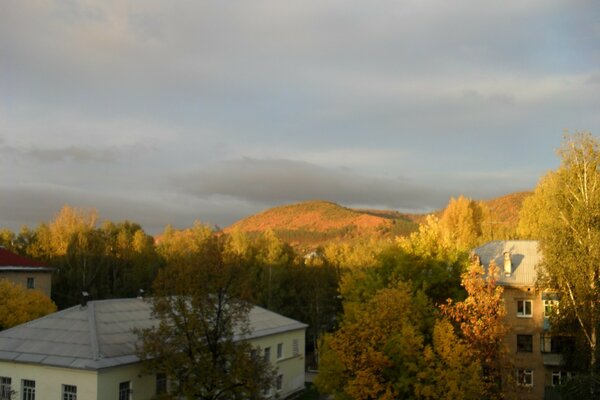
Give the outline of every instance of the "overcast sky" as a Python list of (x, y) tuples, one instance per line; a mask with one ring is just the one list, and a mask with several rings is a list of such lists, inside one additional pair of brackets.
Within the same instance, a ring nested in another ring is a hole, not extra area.
[(555, 151), (561, 144), (563, 130), (586, 130), (600, 136), (600, 4), (596, 1), (512, 0), (282, 1), (247, 0), (233, 1), (102, 0), (6, 1), (0, 3), (0, 225), (14, 229), (52, 219), (63, 204), (96, 208), (104, 219), (137, 221), (154, 234), (170, 223), (177, 227), (190, 226), (194, 220), (225, 226), (244, 216), (272, 206), (310, 199), (327, 199), (344, 205), (421, 212), (444, 207), (450, 196), (462, 194), (481, 199), (533, 188), (544, 172), (559, 166)]

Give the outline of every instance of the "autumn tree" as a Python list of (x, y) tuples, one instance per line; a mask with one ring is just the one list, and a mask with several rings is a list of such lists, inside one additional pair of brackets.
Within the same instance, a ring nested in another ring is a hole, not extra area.
[(29, 321), (57, 311), (56, 305), (45, 295), (41, 291), (27, 289), (22, 285), (17, 284), (5, 279), (0, 279), (0, 330), (9, 328)]
[(484, 211), (480, 203), (461, 195), (457, 198), (451, 198), (440, 219), (440, 226), (443, 238), (446, 242), (454, 245), (458, 250), (469, 251), (477, 245), (482, 235), (482, 224)]
[(578, 358), (587, 361), (584, 370), (593, 376), (598, 374), (598, 350), (600, 311), (600, 142), (589, 133), (577, 133), (572, 135), (566, 135), (562, 146), (558, 152), (561, 159), (560, 167), (542, 178), (531, 197), (525, 201), (521, 214), (521, 222), (519, 228), (521, 234), (538, 239), (543, 258), (538, 273), (538, 284), (542, 287), (556, 290), (560, 295), (560, 301), (554, 321), (564, 326), (577, 326), (573, 332), (583, 345)]
[(138, 353), (149, 373), (165, 372), (172, 380), (171, 394), (180, 398), (205, 400), (263, 398), (265, 390), (272, 386), (274, 375), (272, 368), (264, 358), (251, 355), (256, 352), (248, 342), (242, 339), (250, 334), (248, 316), (251, 306), (245, 299), (248, 293), (247, 269), (239, 255), (228, 251), (229, 236), (214, 234), (209, 228), (197, 223), (192, 230), (181, 232), (170, 232), (161, 244), (160, 249), (166, 260), (168, 266), (160, 272), (154, 285), (154, 294), (151, 300), (154, 317), (159, 321), (158, 326), (138, 332), (141, 342)]
[(446, 305), (441, 306), (443, 313), (458, 325), (461, 334), (473, 355), (479, 360), (484, 372), (483, 379), (485, 397), (489, 399), (502, 399), (501, 388), (501, 383), (506, 371), (510, 369), (510, 361), (503, 341), (507, 330), (504, 320), (506, 313), (502, 296), (503, 288), (496, 284), (498, 269), (492, 262), (486, 272), (475, 257), (469, 268), (462, 276), (461, 282), (467, 293), (467, 297), (462, 301), (457, 302), (449, 299)]
[(402, 398), (425, 399), (479, 399), (481, 391), (479, 362), (473, 358), (455, 334), (451, 325), (443, 321), (435, 321), (433, 308), (426, 296), (421, 292), (414, 294), (410, 284), (400, 283), (380, 290), (368, 301), (346, 309), (341, 327), (337, 332), (324, 336), (320, 372), (315, 383), (321, 392), (332, 394), (335, 399), (391, 399)]

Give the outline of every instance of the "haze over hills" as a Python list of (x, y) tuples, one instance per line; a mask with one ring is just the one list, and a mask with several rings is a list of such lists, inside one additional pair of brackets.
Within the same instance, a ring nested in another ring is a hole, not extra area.
[[(405, 236), (416, 230), (427, 214), (405, 214), (391, 210), (353, 209), (329, 201), (315, 200), (271, 208), (240, 220), (225, 229), (226, 233), (237, 229), (249, 233), (256, 233), (271, 230), (283, 240), (295, 246), (304, 247), (316, 246), (329, 241), (340, 241), (358, 238), (367, 238), (371, 236), (384, 237)], [(492, 228), (499, 235), (516, 228), (518, 221), (518, 214), (525, 198), (531, 194), (530, 192), (518, 192), (496, 198), (482, 201), (490, 209)], [(438, 216), (443, 213), (444, 209), (432, 212)]]

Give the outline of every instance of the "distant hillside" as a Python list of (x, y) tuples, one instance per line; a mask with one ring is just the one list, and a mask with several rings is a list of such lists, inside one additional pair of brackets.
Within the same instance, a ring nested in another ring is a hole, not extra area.
[[(272, 230), (277, 236), (296, 247), (307, 248), (314, 247), (332, 241), (342, 241), (364, 237), (384, 237), (405, 236), (416, 230), (427, 214), (405, 214), (391, 210), (355, 209), (345, 207), (329, 201), (308, 201), (300, 203), (275, 207), (245, 218), (226, 228), (226, 233), (236, 229), (250, 233), (256, 233)], [(513, 237), (518, 223), (518, 215), (525, 198), (529, 196), (531, 192), (519, 192), (492, 199), (483, 201), (490, 209), (489, 229), (493, 238), (502, 238)], [(439, 216), (443, 213), (443, 209), (432, 213)]]
[(519, 213), (522, 207), (524, 200), (532, 194), (532, 192), (515, 192), (507, 195), (492, 199), (483, 201), (488, 207), (490, 211), (490, 221), (492, 233), (492, 239), (516, 238), (516, 231), (519, 220)]
[(267, 230), (272, 230), (282, 239), (294, 245), (307, 246), (318, 245), (328, 241), (343, 240), (374, 235), (379, 236), (388, 236), (405, 235), (416, 230), (419, 226), (407, 218), (402, 214), (394, 211), (368, 210), (360, 210), (344, 207), (332, 202), (324, 201), (309, 201), (300, 203), (272, 208), (243, 219), (224, 229), (228, 231), (237, 229), (247, 232), (263, 232)]

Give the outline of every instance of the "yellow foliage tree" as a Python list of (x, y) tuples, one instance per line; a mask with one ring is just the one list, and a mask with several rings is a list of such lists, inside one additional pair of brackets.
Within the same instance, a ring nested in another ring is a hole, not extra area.
[(46, 296), (40, 291), (27, 289), (23, 286), (4, 279), (0, 279), (0, 329), (6, 329), (29, 321), (43, 316), (56, 311), (56, 305)]

